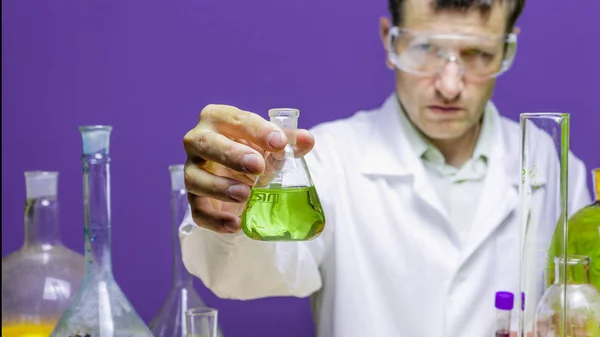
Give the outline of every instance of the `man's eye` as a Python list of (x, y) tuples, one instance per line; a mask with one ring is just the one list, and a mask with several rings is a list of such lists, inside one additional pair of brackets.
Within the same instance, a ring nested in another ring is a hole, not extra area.
[(427, 43), (418, 43), (420, 44), (413, 45), (413, 49), (421, 51), (427, 51), (431, 49), (431, 45)]
[(492, 58), (493, 56), (491, 53), (485, 52), (479, 49), (469, 49), (463, 52), (463, 56), (468, 57), (477, 57), (487, 59)]

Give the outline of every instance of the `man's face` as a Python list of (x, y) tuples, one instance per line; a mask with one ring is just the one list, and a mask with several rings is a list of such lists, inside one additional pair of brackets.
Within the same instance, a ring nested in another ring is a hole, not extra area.
[[(461, 74), (461, 66), (456, 62), (445, 62), (439, 69), (439, 73), (431, 76), (422, 76), (396, 70), (396, 89), (402, 103), (410, 119), (429, 139), (438, 140), (456, 139), (465, 135), (479, 123), (486, 104), (492, 93), (495, 83), (494, 79), (473, 80)], [(448, 10), (436, 12), (428, 0), (405, 0), (402, 27), (414, 31), (431, 31), (443, 34), (470, 34), (496, 36), (502, 35), (506, 32), (507, 10), (503, 1), (499, 1), (486, 16), (476, 9), (464, 12)], [(387, 39), (390, 26), (390, 21), (385, 18), (381, 21), (382, 39), (387, 50)]]

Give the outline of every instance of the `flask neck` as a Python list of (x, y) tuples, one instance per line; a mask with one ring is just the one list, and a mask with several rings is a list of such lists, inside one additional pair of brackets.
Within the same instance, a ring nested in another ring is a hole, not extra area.
[(110, 195), (110, 180), (109, 165), (110, 159), (107, 154), (94, 153), (96, 154), (83, 156), (84, 172), (84, 188), (85, 246), (86, 276), (96, 277), (97, 276), (104, 277), (112, 274), (111, 249)]
[(270, 122), (276, 125), (286, 134), (287, 140), (288, 145), (296, 145), (296, 135), (298, 124), (298, 117), (296, 114), (282, 113), (270, 113)]
[(25, 204), (25, 234), (24, 247), (37, 246), (60, 245), (58, 216), (59, 208), (58, 202), (55, 195), (50, 197), (41, 197), (28, 199)]
[(566, 263), (564, 258), (555, 257), (555, 262), (556, 266), (555, 271), (555, 283), (574, 284), (589, 284), (590, 282), (589, 274), (590, 262), (590, 257), (585, 256), (570, 255), (572, 256), (567, 256)]
[(179, 237), (179, 227), (184, 218), (187, 208), (187, 193), (185, 189), (180, 190), (173, 190), (171, 193), (172, 228), (173, 259), (174, 286), (177, 287), (188, 286), (192, 284), (192, 275), (188, 272), (183, 263), (181, 248)]

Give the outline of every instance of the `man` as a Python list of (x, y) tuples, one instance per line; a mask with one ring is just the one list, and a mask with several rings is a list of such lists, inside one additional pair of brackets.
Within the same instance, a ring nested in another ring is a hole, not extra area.
[[(224, 298), (249, 299), (273, 296), (311, 296), (319, 337), (408, 337), (491, 336), (494, 326), (494, 293), (501, 290), (518, 291), (519, 265), (518, 245), (520, 229), (518, 212), (519, 158), (519, 124), (500, 116), (490, 100), (496, 77), (508, 69), (513, 58), (517, 30), (514, 26), (525, 0), (390, 0), (392, 22), (384, 17), (379, 23), (388, 66), (395, 71), (396, 90), (378, 110), (362, 111), (349, 118), (298, 131), (296, 153), (305, 155), (328, 220), (324, 231), (317, 239), (305, 242), (263, 242), (251, 240), (240, 231), (240, 217), (255, 177), (265, 169), (263, 153), (283, 150), (287, 137), (274, 125), (255, 114), (231, 106), (209, 105), (202, 110), (197, 126), (185, 135), (184, 144), (188, 157), (185, 173), (191, 211), (181, 226), (182, 258), (189, 271), (200, 278), (216, 295)], [(571, 155), (572, 209), (578, 209), (591, 201), (585, 186), (585, 167), (580, 160)]]

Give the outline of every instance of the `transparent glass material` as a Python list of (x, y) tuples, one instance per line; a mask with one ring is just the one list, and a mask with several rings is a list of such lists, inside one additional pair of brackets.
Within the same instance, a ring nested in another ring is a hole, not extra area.
[[(552, 236), (556, 235), (556, 240), (559, 244), (556, 251), (556, 257), (566, 258), (565, 246), (568, 210), (568, 166), (570, 115), (566, 113), (524, 113), (520, 115), (521, 137), (521, 167), (522, 177), (520, 185), (521, 242), (522, 246), (520, 287), (525, 299), (520, 317), (520, 328), (521, 336), (527, 336), (534, 332), (536, 309), (546, 289), (545, 282), (549, 267), (548, 252)], [(558, 282), (564, 285), (564, 279)]]
[(82, 136), (83, 146), (84, 219), (85, 249), (85, 276), (82, 285), (52, 333), (52, 337), (108, 337), (153, 336), (126, 297), (115, 280), (112, 270), (111, 251), (110, 171), (109, 166), (110, 162), (109, 149), (111, 126), (84, 126), (79, 128)]
[[(595, 201), (591, 204), (579, 210), (569, 218), (567, 226), (568, 235), (567, 244), (567, 250), (569, 254), (575, 254), (588, 256), (591, 258), (590, 279), (590, 283), (600, 291), (600, 168), (592, 170), (592, 178), (594, 183)], [(552, 257), (557, 255), (560, 247), (560, 235), (555, 233), (550, 247), (548, 259), (554, 262)], [(547, 287), (554, 283), (554, 264), (552, 263), (549, 268)]]
[[(188, 207), (187, 192), (184, 183), (184, 165), (170, 165), (169, 169), (171, 181), (171, 202), (172, 224), (173, 262), (173, 268), (174, 280), (173, 287), (158, 313), (154, 318), (149, 325), (154, 337), (185, 337), (187, 332), (186, 325), (186, 311), (191, 308), (199, 308), (206, 307), (204, 302), (194, 288), (192, 275), (187, 272), (182, 260), (180, 243), (178, 235), (178, 228), (182, 221)], [(218, 336), (222, 337), (220, 330)]]
[(311, 179), (308, 167), (303, 157), (295, 154), (296, 135), (299, 113), (297, 109), (271, 109), (269, 112), (270, 120), (285, 132), (288, 142), (284, 150), (280, 152), (267, 153), (265, 157), (266, 167), (264, 173), (257, 177), (251, 191), (251, 195), (241, 218), (243, 231), (249, 237), (256, 240), (269, 241), (301, 241), (314, 239), (323, 232), (326, 221), (319, 197)]
[(24, 213), (25, 240), (21, 248), (2, 259), (2, 337), (45, 337), (49, 335), (74, 296), (83, 279), (84, 271), (84, 257), (63, 245), (59, 235), (59, 229), (58, 172), (25, 171), (26, 197)]
[(186, 337), (217, 337), (218, 314), (218, 310), (211, 308), (201, 307), (203, 308), (193, 308), (186, 311), (186, 317), (187, 333)]
[[(538, 306), (536, 316), (535, 337), (547, 336), (592, 337), (600, 337), (600, 292), (589, 283), (590, 258), (586, 256), (568, 255), (566, 259), (562, 257), (555, 257), (556, 272), (555, 282), (547, 289)], [(564, 283), (559, 281), (564, 279)]]

